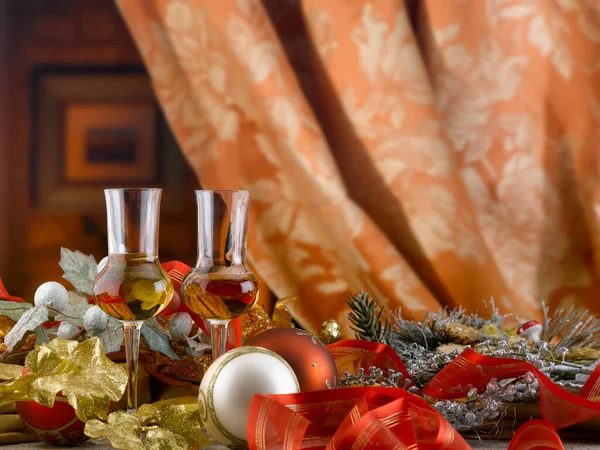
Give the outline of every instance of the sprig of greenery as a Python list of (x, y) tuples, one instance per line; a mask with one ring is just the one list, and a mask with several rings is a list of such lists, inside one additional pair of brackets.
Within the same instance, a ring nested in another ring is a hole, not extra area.
[(387, 320), (382, 324), (383, 306), (379, 306), (378, 302), (370, 296), (368, 292), (362, 290), (357, 294), (353, 294), (346, 300), (351, 310), (348, 316), (351, 323), (351, 329), (356, 333), (356, 338), (369, 341), (378, 342), (384, 342), (389, 329)]
[[(84, 328), (84, 317), (86, 313), (92, 306), (88, 303), (86, 295), (92, 295), (97, 271), (97, 265), (93, 256), (61, 247), (61, 258), (58, 265), (65, 271), (63, 277), (72, 283), (77, 292), (69, 291), (67, 304), (65, 308), (60, 311), (48, 305), (33, 306), (27, 303), (18, 303), (6, 301), (0, 301), (0, 316), (5, 316), (17, 322), (3, 340), (9, 350), (0, 356), (0, 359), (6, 359), (21, 348), (26, 342), (27, 337), (32, 333), (36, 333), (38, 338), (36, 344), (49, 341), (48, 334), (42, 325), (49, 320), (48, 312), (53, 319), (60, 322), (67, 322), (80, 328)], [(120, 350), (124, 337), (121, 324), (116, 320), (111, 318), (103, 329), (84, 330), (70, 339), (77, 339), (81, 337), (89, 338), (95, 336), (99, 338), (105, 353), (110, 353)], [(170, 344), (170, 336), (156, 320), (152, 319), (146, 322), (142, 328), (142, 337), (150, 350), (162, 353), (174, 360), (179, 359)]]
[(541, 339), (549, 343), (552, 348), (556, 348), (564, 347), (568, 348), (575, 347), (587, 347), (596, 349), (600, 349), (600, 320), (591, 314), (588, 310), (579, 308), (572, 305), (567, 310), (560, 308), (550, 315), (548, 306), (543, 303), (543, 312), (544, 318)]

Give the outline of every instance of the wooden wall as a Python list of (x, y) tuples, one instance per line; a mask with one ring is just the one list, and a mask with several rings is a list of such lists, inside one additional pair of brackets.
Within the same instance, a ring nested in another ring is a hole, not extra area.
[[(31, 73), (34, 68), (43, 65), (113, 66), (122, 65), (142, 65), (140, 56), (112, 0), (1, 0), (0, 5), (6, 9), (5, 16), (8, 26), (0, 26), (7, 31), (7, 42), (2, 46), (6, 52), (7, 62), (0, 67), (0, 72), (7, 76), (7, 96), (0, 94), (0, 102), (10, 114), (0, 122), (0, 275), (11, 294), (22, 296), (31, 301), (35, 290), (42, 282), (51, 280), (63, 282), (58, 264), (60, 246), (94, 254), (98, 260), (106, 254), (105, 241), (105, 213), (85, 214), (79, 211), (63, 212), (41, 211), (32, 199), (32, 154), (31, 149), (32, 117), (36, 104), (32, 105)], [(173, 215), (161, 215), (160, 255), (162, 261), (178, 259), (192, 265), (196, 252), (196, 227), (194, 189), (199, 187), (191, 170), (186, 166), (184, 181), (185, 206), (181, 212)], [(2, 143), (2, 124), (6, 128), (5, 148)], [(2, 175), (8, 173), (6, 184)]]
[(7, 116), (6, 112), (7, 84), (7, 73), (9, 69), (6, 59), (7, 22), (7, 2), (0, 2), (0, 277), (6, 270), (8, 259), (8, 222), (7, 218), (8, 186), (8, 144), (6, 138), (6, 134)]

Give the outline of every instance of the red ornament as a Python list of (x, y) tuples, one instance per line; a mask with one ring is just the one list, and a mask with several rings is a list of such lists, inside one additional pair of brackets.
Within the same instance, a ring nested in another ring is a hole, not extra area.
[(313, 335), (304, 331), (292, 328), (278, 328), (267, 330), (249, 338), (245, 345), (263, 347), (278, 354), (287, 361), (294, 371), (299, 382), (301, 391), (311, 391), (335, 388), (337, 381), (337, 371), (334, 359), (325, 346)]
[(535, 342), (539, 341), (541, 335), (542, 329), (542, 325), (538, 322), (534, 320), (527, 322), (520, 326), (517, 332), (518, 335), (525, 338), (528, 338)]
[(28, 428), (30, 432), (46, 443), (59, 446), (75, 446), (89, 439), (84, 433), (85, 423), (81, 421), (76, 417), (74, 409), (68, 403), (66, 397), (59, 393), (56, 398), (53, 407), (49, 408), (33, 401), (20, 401), (16, 402), (17, 411), (21, 419)]
[[(85, 423), (78, 419), (72, 406), (67, 402), (67, 398), (60, 392), (56, 395), (54, 406), (50, 408), (33, 401), (17, 401), (16, 406), (17, 412), (24, 424), (28, 427), (29, 431), (41, 440), (47, 443), (58, 446), (75, 446), (89, 439), (84, 433)], [(30, 372), (24, 367), (23, 376)]]

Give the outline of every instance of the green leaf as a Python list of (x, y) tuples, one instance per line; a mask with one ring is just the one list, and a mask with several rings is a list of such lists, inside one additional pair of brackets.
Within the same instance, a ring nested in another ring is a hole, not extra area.
[(39, 345), (49, 343), (50, 339), (49, 339), (47, 331), (42, 327), (38, 327), (36, 330), (36, 341), (35, 345)]
[(83, 317), (88, 309), (92, 306), (88, 302), (86, 297), (72, 291), (68, 291), (68, 303), (63, 313), (58, 313), (55, 317), (57, 321), (66, 321), (74, 325), (81, 327), (83, 327)]
[(192, 337), (185, 336), (185, 339), (191, 351), (192, 356), (196, 357), (204, 354), (205, 350), (210, 349), (212, 346), (210, 342), (210, 338), (200, 329), (199, 329), (197, 334)]
[(28, 310), (32, 308), (32, 305), (28, 303), (20, 303), (9, 301), (0, 300), (0, 316), (4, 316), (9, 318), (14, 321), (18, 321), (23, 314)]
[(93, 295), (93, 288), (97, 273), (98, 266), (93, 255), (86, 255), (78, 251), (72, 251), (66, 248), (61, 248), (61, 259), (59, 263), (64, 272), (63, 278), (71, 282), (77, 291), (84, 294)]
[(33, 332), (41, 325), (48, 320), (48, 309), (44, 306), (36, 306), (26, 311), (11, 330), (5, 337), (4, 342), (8, 349), (12, 351), (13, 349), (22, 339), (28, 332)]
[(170, 337), (158, 323), (155, 317), (144, 323), (141, 330), (141, 333), (147, 345), (150, 349), (164, 354), (173, 360), (177, 360), (179, 359), (170, 345)]
[(119, 351), (124, 340), (124, 334), (122, 325), (117, 321), (115, 320), (117, 326), (113, 326), (109, 325), (109, 327), (97, 336), (102, 344), (102, 348), (105, 354)]

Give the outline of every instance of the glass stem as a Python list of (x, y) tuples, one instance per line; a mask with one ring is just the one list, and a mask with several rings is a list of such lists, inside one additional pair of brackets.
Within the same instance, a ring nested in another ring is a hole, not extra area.
[(210, 320), (211, 328), (211, 334), (212, 348), (213, 360), (214, 360), (221, 356), (226, 351), (227, 331), (227, 327), (230, 320)]
[(127, 392), (127, 413), (133, 413), (137, 411), (137, 386), (138, 364), (139, 349), (141, 328), (144, 322), (124, 322), (123, 325), (124, 329), (126, 362), (128, 375)]

